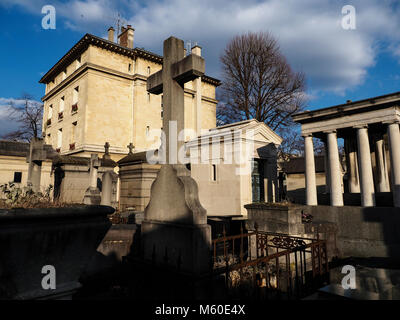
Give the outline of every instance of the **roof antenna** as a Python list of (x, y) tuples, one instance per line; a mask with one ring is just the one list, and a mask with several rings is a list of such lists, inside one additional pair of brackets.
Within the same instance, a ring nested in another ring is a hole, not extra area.
[(189, 55), (191, 52), (191, 48), (192, 48), (190, 39), (189, 42), (188, 40), (186, 45), (187, 49), (187, 54)]

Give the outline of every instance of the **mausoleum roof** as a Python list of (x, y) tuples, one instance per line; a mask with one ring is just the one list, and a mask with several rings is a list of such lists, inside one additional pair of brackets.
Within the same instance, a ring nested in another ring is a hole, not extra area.
[[(289, 161), (283, 162), (282, 161), (280, 165), (282, 169), (282, 171), (288, 174), (305, 173), (305, 161), (304, 157), (298, 157), (296, 158), (291, 158)], [(314, 157), (315, 161), (315, 171), (318, 172), (325, 172), (324, 156), (322, 155), (317, 155)]]
[(14, 141), (6, 140), (0, 140), (0, 155), (26, 157), (26, 156), (29, 151), (29, 143), (23, 142)]
[(298, 123), (307, 123), (341, 117), (348, 115), (356, 114), (386, 108), (390, 106), (400, 106), (400, 92), (396, 92), (389, 94), (378, 96), (356, 101), (349, 100), (347, 103), (329, 107), (315, 110), (298, 113), (292, 116), (293, 120)]

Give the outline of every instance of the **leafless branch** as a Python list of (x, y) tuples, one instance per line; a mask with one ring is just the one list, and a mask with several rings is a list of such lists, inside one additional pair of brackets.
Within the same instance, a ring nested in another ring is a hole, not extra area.
[(34, 137), (39, 137), (41, 129), (43, 106), (42, 104), (35, 101), (31, 95), (27, 94), (23, 94), (19, 100), (23, 100), (23, 105), (19, 106), (12, 102), (10, 102), (9, 108), (10, 112), (9, 117), (10, 121), (16, 121), (19, 125), (18, 129), (2, 136), (3, 139), (22, 141), (26, 141), (28, 142)]

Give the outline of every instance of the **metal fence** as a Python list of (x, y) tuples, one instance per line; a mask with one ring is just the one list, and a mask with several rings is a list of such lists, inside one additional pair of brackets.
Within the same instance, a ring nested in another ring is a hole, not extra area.
[(213, 249), (213, 274), (225, 276), (225, 286), (228, 290), (230, 296), (266, 299), (274, 298), (297, 299), (305, 296), (311, 293), (328, 281), (329, 271), (326, 241), (324, 240), (292, 236), (285, 234), (271, 233), (258, 231), (244, 232), (242, 227), (239, 235), (227, 236), (224, 229), (222, 236), (212, 241)]

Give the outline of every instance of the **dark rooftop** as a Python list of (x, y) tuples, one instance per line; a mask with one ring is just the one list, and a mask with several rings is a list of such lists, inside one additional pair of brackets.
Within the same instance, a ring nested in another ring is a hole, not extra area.
[[(282, 171), (286, 173), (287, 174), (304, 173), (305, 171), (305, 161), (304, 157), (300, 157), (296, 158), (292, 158), (287, 162), (285, 162), (281, 163)], [(319, 155), (314, 157), (315, 161), (315, 168), (316, 172), (324, 172), (325, 170), (324, 160), (324, 156), (319, 156)]]
[[(157, 63), (162, 64), (163, 60), (162, 56), (138, 47), (132, 49), (94, 35), (87, 33), (44, 75), (39, 81), (41, 83), (47, 83), (49, 82), (68, 65), (73, 62), (74, 59), (87, 49), (88, 45), (95, 45), (120, 54), (132, 57), (141, 57)], [(200, 78), (205, 82), (218, 86), (220, 85), (220, 80), (206, 75), (204, 75)]]
[(26, 156), (29, 151), (29, 143), (23, 142), (14, 141), (6, 140), (0, 140), (0, 155), (13, 156), (26, 157)]

